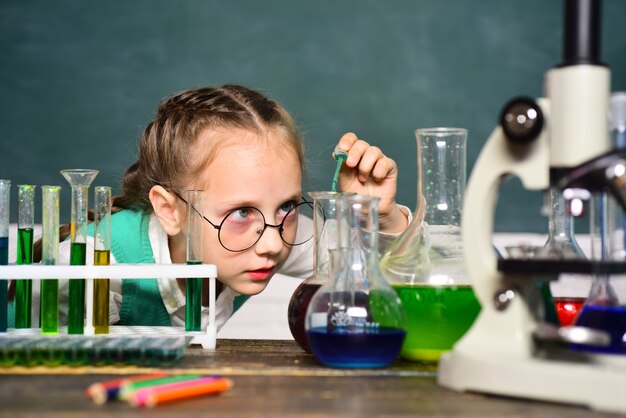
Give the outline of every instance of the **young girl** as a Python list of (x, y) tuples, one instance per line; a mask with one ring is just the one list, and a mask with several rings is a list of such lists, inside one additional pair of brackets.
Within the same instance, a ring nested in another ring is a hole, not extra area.
[[(126, 172), (123, 179), (123, 195), (115, 198), (112, 220), (111, 263), (186, 263), (186, 224), (187, 216), (186, 189), (204, 189), (202, 207), (197, 209), (205, 218), (203, 262), (216, 265), (218, 274), (217, 324), (218, 330), (247, 297), (262, 292), (276, 272), (303, 278), (312, 273), (312, 221), (298, 215), (298, 205), (303, 202), (302, 177), (304, 157), (303, 144), (292, 119), (284, 108), (253, 90), (233, 84), (219, 87), (207, 87), (180, 92), (162, 102), (153, 121), (146, 128), (140, 142), (138, 160)], [(339, 139), (338, 147), (349, 155), (340, 175), (340, 190), (380, 197), (380, 231), (393, 234), (401, 232), (408, 223), (409, 210), (398, 207), (395, 201), (397, 173), (395, 162), (351, 132)], [(184, 326), (185, 302), (184, 281), (173, 278), (153, 280), (111, 279), (110, 323), (129, 325), (169, 325)], [(257, 222), (260, 233), (242, 236), (236, 228), (243, 222)], [(69, 242), (61, 242), (59, 262), (64, 263), (69, 260)], [(203, 308), (203, 329), (207, 326), (208, 308)], [(62, 300), (62, 322), (68, 304)], [(87, 260), (93, 260), (91, 240)]]

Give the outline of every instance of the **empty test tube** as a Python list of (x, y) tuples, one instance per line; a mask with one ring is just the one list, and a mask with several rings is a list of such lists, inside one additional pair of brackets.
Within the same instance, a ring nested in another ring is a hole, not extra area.
[[(186, 255), (187, 264), (202, 264), (202, 250), (204, 221), (200, 213), (202, 206), (202, 190), (188, 190), (188, 209)], [(186, 331), (201, 331), (202, 285), (202, 278), (186, 278), (186, 306), (185, 327)]]
[[(94, 189), (95, 193), (94, 226), (94, 265), (110, 265), (111, 228), (111, 187), (99, 186)], [(109, 331), (109, 291), (110, 283), (108, 278), (99, 278), (94, 280), (93, 315), (93, 323), (96, 334), (107, 334)]]
[[(72, 169), (70, 170), (62, 170), (61, 173), (71, 186), (72, 194), (71, 204), (70, 243), (70, 265), (86, 265), (86, 251), (88, 216), (88, 190), (91, 183), (98, 173), (98, 170), (80, 169)], [(68, 329), (68, 334), (84, 334), (85, 299), (85, 279), (74, 278), (69, 280)]]
[[(0, 265), (7, 265), (8, 263), (9, 226), (10, 200), (10, 190), (11, 182), (8, 180), (0, 179)], [(6, 332), (8, 324), (8, 281), (0, 278), (0, 332)]]
[[(17, 243), (17, 251), (16, 264), (23, 265), (29, 265), (33, 263), (34, 235), (34, 213), (35, 209), (34, 198), (35, 186), (31, 185), (18, 185), (18, 220)], [(32, 280), (26, 279), (17, 279), (15, 282), (16, 289), (15, 300), (15, 328), (30, 328), (32, 316)]]
[[(46, 185), (42, 187), (42, 259), (41, 263), (44, 265), (56, 265), (58, 258), (59, 234), (59, 198), (60, 186), (55, 186)], [(59, 283), (58, 279), (44, 279), (41, 282), (41, 290), (40, 294), (41, 302), (41, 334), (58, 334), (59, 330)]]

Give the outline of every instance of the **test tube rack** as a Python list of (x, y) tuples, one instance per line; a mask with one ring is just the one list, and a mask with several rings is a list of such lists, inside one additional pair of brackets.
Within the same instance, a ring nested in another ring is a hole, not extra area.
[[(216, 323), (215, 297), (217, 270), (215, 265), (209, 264), (190, 265), (186, 264), (125, 264), (103, 265), (22, 265), (11, 264), (0, 266), (0, 280), (23, 279), (39, 280), (44, 279), (86, 279), (88, 289), (94, 278), (132, 278), (136, 279), (157, 278), (207, 278), (209, 282), (210, 297), (209, 304), (209, 319), (206, 331), (186, 331), (182, 328), (168, 327), (132, 326), (111, 326), (109, 334), (95, 334), (91, 316), (87, 316), (84, 335), (67, 335), (65, 329), (61, 328), (58, 335), (40, 335), (36, 329), (10, 329), (0, 335), (0, 344), (4, 349), (31, 347), (36, 350), (52, 353), (51, 347), (63, 345), (71, 357), (80, 357), (81, 348), (118, 347), (123, 344), (131, 346), (137, 345), (138, 337), (143, 337), (142, 342), (149, 340), (157, 344), (169, 343), (173, 348), (165, 360), (174, 361), (182, 355), (182, 351), (187, 344), (199, 344), (205, 349), (215, 349), (217, 328)], [(115, 363), (116, 350), (99, 349), (99, 353), (103, 354)], [(92, 309), (93, 301), (86, 298), (86, 310)], [(98, 363), (100, 359), (91, 359)], [(50, 363), (57, 361), (52, 358)], [(51, 358), (57, 354), (50, 354)]]

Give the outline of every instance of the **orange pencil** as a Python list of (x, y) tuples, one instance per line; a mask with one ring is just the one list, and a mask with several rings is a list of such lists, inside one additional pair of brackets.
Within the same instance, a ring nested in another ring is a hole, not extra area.
[(232, 387), (232, 380), (222, 377), (209, 376), (201, 378), (169, 385), (157, 386), (145, 389), (138, 393), (133, 398), (132, 403), (136, 406), (140, 406), (153, 407), (160, 404), (226, 391)]

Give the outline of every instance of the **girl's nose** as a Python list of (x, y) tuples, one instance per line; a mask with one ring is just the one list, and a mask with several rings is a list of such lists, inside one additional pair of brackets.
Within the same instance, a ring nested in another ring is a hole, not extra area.
[(259, 240), (255, 246), (255, 251), (261, 254), (265, 253), (276, 254), (282, 250), (284, 243), (281, 237), (280, 232), (278, 227), (268, 225)]

